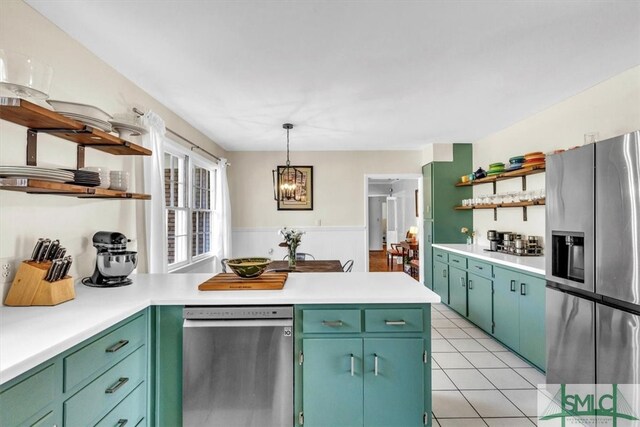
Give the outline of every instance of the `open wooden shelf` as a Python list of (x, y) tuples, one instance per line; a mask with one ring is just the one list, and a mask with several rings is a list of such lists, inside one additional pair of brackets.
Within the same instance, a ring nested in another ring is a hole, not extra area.
[(488, 183), (494, 183), (498, 181), (537, 174), (544, 173), (546, 169), (544, 164), (536, 166), (524, 167), (520, 169), (482, 178), (476, 180), (465, 182), (466, 183), (459, 182), (455, 184), (458, 187), (463, 187), (483, 184)]
[(516, 208), (527, 207), (532, 206), (545, 205), (545, 199), (541, 199), (534, 201), (528, 201), (508, 203), (494, 204), (486, 204), (474, 206), (457, 206), (453, 209), (458, 210), (464, 210), (485, 209), (508, 208)]
[(76, 185), (50, 181), (24, 178), (0, 178), (0, 189), (5, 190), (42, 194), (51, 194), (84, 198), (124, 199), (147, 200), (151, 199), (150, 195), (145, 194), (131, 193), (101, 188)]
[(63, 139), (115, 155), (151, 155), (151, 151), (143, 147), (71, 119), (60, 114), (19, 98), (0, 97), (0, 118), (26, 127), (33, 131), (52, 134)]

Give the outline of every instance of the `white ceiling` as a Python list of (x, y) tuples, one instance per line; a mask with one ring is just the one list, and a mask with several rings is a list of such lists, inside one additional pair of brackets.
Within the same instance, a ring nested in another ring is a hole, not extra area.
[(282, 150), (286, 147), (281, 123), (290, 122), (296, 125), (291, 134), (291, 150), (324, 150), (416, 149), (432, 142), (470, 142), (495, 132), (640, 63), (640, 1), (327, 1), (214, 1), (26, 0), (32, 6), (113, 67), (228, 150)]

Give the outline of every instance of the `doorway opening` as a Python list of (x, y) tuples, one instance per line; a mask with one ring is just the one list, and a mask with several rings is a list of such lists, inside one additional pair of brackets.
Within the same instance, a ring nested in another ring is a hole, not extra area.
[[(365, 232), (367, 253), (365, 257), (366, 262), (366, 271), (378, 272), (383, 271), (410, 271), (408, 263), (410, 257), (401, 255), (398, 250), (402, 250), (398, 245), (407, 239), (409, 232), (415, 235), (417, 246), (422, 234), (422, 212), (420, 200), (422, 199), (422, 176), (418, 174), (387, 174), (383, 175), (365, 175)], [(409, 255), (417, 257), (419, 253), (415, 244), (414, 249)]]

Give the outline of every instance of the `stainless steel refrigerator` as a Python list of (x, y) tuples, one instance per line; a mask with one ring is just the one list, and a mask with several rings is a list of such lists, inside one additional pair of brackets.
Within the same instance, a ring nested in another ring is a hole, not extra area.
[(640, 384), (640, 131), (631, 133), (547, 157), (546, 190), (546, 278), (547, 384)]

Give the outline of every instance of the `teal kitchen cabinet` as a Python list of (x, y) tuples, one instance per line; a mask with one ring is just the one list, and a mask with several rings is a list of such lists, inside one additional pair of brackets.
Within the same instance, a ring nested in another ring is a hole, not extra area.
[(545, 370), (545, 279), (506, 268), (495, 266), (494, 271), (494, 321), (495, 325), (494, 336), (499, 340), (541, 369)]
[[(430, 306), (422, 304), (383, 305), (310, 306), (295, 306), (295, 350), (299, 360), (296, 366), (294, 394), (295, 398), (296, 426), (316, 426), (405, 427), (431, 425)], [(322, 329), (316, 326), (328, 322), (338, 325), (337, 319), (350, 319), (351, 331)], [(353, 310), (358, 309), (362, 322), (353, 322)], [(360, 331), (353, 330), (356, 324), (362, 326)]]
[(520, 354), (540, 368), (545, 370), (545, 302), (546, 284), (544, 279), (524, 274), (520, 276), (519, 292), (520, 330)]
[(329, 338), (327, 339), (304, 339), (302, 344), (304, 351), (304, 362), (302, 366), (303, 388), (304, 425), (313, 426), (335, 426), (339, 425), (352, 426), (363, 426), (363, 381), (362, 360), (363, 346), (361, 338)]
[(492, 280), (472, 273), (468, 272), (467, 282), (468, 292), (468, 319), (487, 332), (491, 333), (492, 329)]
[(117, 413), (117, 421), (126, 419), (129, 425), (144, 425), (148, 417), (147, 397), (149, 388), (148, 371), (150, 355), (148, 350), (149, 332), (149, 309), (145, 309), (67, 350), (53, 357), (49, 360), (0, 386), (0, 427), (25, 426), (49, 426), (82, 427), (92, 425), (112, 425), (102, 419), (113, 420)]
[(451, 161), (434, 161), (424, 165), (422, 169), (423, 181), (423, 204), (424, 234), (421, 240), (421, 257), (428, 257), (424, 263), (428, 274), (422, 274), (423, 285), (433, 288), (436, 277), (431, 275), (431, 260), (438, 260), (432, 257), (431, 243), (465, 243), (466, 237), (460, 233), (460, 227), (467, 227), (473, 230), (473, 214), (471, 210), (453, 210), (455, 206), (460, 205), (461, 200), (472, 197), (472, 187), (456, 187), (455, 184), (460, 181), (460, 176), (469, 174), (473, 169), (471, 144), (452, 144), (453, 157)]
[(467, 271), (450, 265), (449, 270), (449, 306), (464, 316), (467, 316)]
[(519, 280), (520, 274), (511, 270), (499, 267), (494, 267), (494, 278), (493, 311), (494, 327), (493, 336), (515, 351), (519, 351), (520, 330), (519, 287)]
[(433, 291), (439, 295), (441, 299), (444, 304), (449, 304), (449, 266), (445, 263), (437, 260), (433, 262), (434, 266), (433, 275)]

